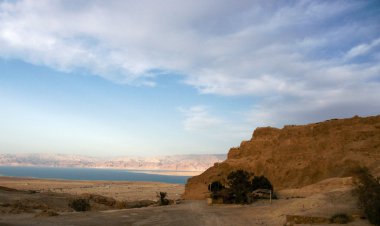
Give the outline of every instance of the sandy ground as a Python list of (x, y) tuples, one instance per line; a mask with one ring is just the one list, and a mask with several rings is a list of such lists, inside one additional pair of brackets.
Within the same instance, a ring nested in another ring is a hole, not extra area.
[[(136, 209), (130, 209), (99, 211), (79, 212), (59, 212), (59, 216), (49, 216), (36, 217), (36, 213), (0, 214), (0, 226), (11, 225), (39, 225), (43, 226), (52, 225), (147, 225), (189, 226), (196, 225), (214, 226), (265, 225), (269, 226), (284, 225), (287, 215), (296, 215), (328, 218), (337, 213), (344, 213), (350, 216), (361, 216), (361, 212), (356, 206), (356, 199), (351, 194), (352, 183), (350, 178), (332, 178), (316, 184), (298, 189), (289, 189), (278, 192), (279, 199), (270, 204), (268, 200), (261, 200), (249, 205), (216, 205), (208, 206), (205, 200), (197, 201), (187, 200), (175, 205), (165, 206), (147, 207)], [(117, 189), (128, 189), (122, 186), (130, 186), (129, 191), (133, 188), (138, 190), (145, 186), (150, 186), (152, 192), (158, 189), (153, 187), (158, 185), (161, 190), (165, 188), (173, 189), (172, 185), (156, 183), (124, 182), (78, 182), (34, 180), (10, 180), (6, 183), (9, 187), (13, 182), (13, 187), (31, 189), (34, 185), (41, 188), (49, 184), (50, 189), (66, 189), (76, 187), (72, 189), (89, 189), (84, 186), (93, 186), (95, 190), (102, 190), (104, 186), (110, 186), (110, 190)], [(346, 225), (357, 226), (364, 226), (371, 225), (365, 220), (357, 219)], [(183, 185), (177, 185), (177, 189), (183, 189)], [(0, 185), (5, 186), (2, 177)], [(317, 225), (334, 225), (325, 223)], [(115, 186), (120, 188), (111, 188)], [(64, 185), (69, 187), (61, 187)]]
[(131, 201), (147, 199), (152, 200), (157, 200), (156, 193), (162, 191), (167, 193), (169, 199), (179, 199), (184, 191), (184, 185), (154, 182), (140, 182), (118, 181), (81, 181), (61, 180), (39, 179), (8, 177), (0, 177), (0, 186), (22, 190), (34, 190), (42, 192), (49, 192), (66, 193), (76, 195), (87, 193), (96, 194), (115, 198), (117, 200), (126, 200)]
[[(268, 226), (283, 225), (285, 222), (285, 214), (294, 213), (294, 205), (298, 205), (299, 200), (279, 200), (270, 205), (266, 202), (261, 201), (251, 205), (221, 205), (207, 206), (205, 201), (185, 201), (183, 204), (159, 207), (149, 207), (137, 209), (118, 210), (98, 212), (74, 213), (65, 213), (59, 216), (53, 217), (34, 217), (30, 214), (10, 215), (0, 216), (0, 225), (39, 225), (43, 226), (54, 225), (140, 225), (146, 225), (195, 226), (202, 225), (206, 226), (249, 225), (264, 225)], [(370, 224), (363, 220), (357, 220), (346, 225), (357, 226), (365, 226)], [(310, 214), (310, 210), (303, 210), (298, 209), (295, 213)], [(329, 208), (329, 211), (337, 211)], [(327, 224), (318, 224), (322, 226)]]

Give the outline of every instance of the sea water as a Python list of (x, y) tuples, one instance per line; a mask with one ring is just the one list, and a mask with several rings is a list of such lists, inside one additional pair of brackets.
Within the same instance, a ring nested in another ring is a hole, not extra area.
[[(151, 174), (143, 173), (143, 171), (139, 172), (120, 169), (110, 169), (88, 168), (66, 168), (44, 167), (0, 166), (0, 176), (23, 177), (54, 179), (81, 180), (98, 180), (121, 181), (142, 181), (161, 182), (168, 183), (185, 184), (189, 176), (174, 176)], [(149, 172), (153, 172), (150, 169)]]

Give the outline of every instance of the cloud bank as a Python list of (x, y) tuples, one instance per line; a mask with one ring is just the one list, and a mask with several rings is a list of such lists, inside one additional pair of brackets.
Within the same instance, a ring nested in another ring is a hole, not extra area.
[[(55, 69), (69, 72), (83, 70), (117, 83), (154, 86), (159, 71), (183, 76), (184, 82), (203, 94), (229, 96), (252, 96), (261, 100), (252, 103), (251, 110), (245, 112), (247, 123), (278, 125), (285, 123), (301, 123), (335, 117), (347, 117), (356, 114), (380, 114), (380, 22), (379, 4), (375, 1), (284, 1), (274, 3), (270, 1), (190, 1), (180, 2), (172, 0), (159, 1), (70, 1), (48, 0), (34, 1), (0, 1), (0, 57), (11, 59), (20, 59), (33, 64), (48, 66)], [(185, 129), (192, 130), (202, 124), (219, 124), (205, 114), (205, 109), (193, 108), (184, 123)]]

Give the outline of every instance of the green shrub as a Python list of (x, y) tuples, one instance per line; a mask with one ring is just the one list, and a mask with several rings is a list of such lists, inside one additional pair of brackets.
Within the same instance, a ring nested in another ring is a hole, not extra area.
[(242, 203), (240, 204), (249, 203), (250, 201), (249, 197), (251, 190), (250, 188), (251, 186), (250, 180), (251, 174), (243, 170), (238, 170), (230, 173), (227, 178), (228, 180), (228, 188), (230, 197), (226, 199), (229, 200), (235, 203)]
[(336, 214), (331, 217), (330, 219), (330, 223), (339, 224), (346, 224), (350, 222), (351, 220), (351, 219), (347, 214), (341, 213), (340, 214)]
[(223, 190), (225, 187), (220, 183), (222, 182), (216, 181), (212, 182), (208, 187), (208, 190), (211, 192), (217, 192)]
[(159, 199), (159, 205), (167, 205), (169, 204), (169, 200), (166, 198), (167, 194), (166, 192), (159, 192), (158, 194), (157, 192), (157, 196)]
[(354, 190), (354, 194), (358, 195), (358, 203), (359, 207), (363, 209), (366, 216), (371, 223), (375, 225), (380, 225), (380, 179), (372, 176), (367, 168), (360, 168), (355, 170), (356, 186)]
[(222, 192), (225, 188), (225, 186), (223, 186), (219, 181), (215, 181), (211, 183), (208, 187), (208, 189), (211, 193), (211, 198), (217, 199), (216, 198), (222, 197), (222, 195), (221, 190)]
[(264, 176), (254, 176), (254, 177), (251, 182), (251, 191), (253, 191), (257, 189), (265, 189), (272, 190), (273, 192), (273, 187), (270, 181)]
[[(215, 181), (208, 185), (208, 189), (211, 193), (211, 198), (217, 199), (222, 197), (224, 203), (233, 203), (244, 204), (251, 203), (254, 199), (251, 194), (253, 190), (260, 189), (268, 189), (273, 191), (273, 187), (270, 181), (264, 176), (253, 176), (253, 174), (243, 170), (238, 170), (230, 173), (227, 177), (227, 183), (225, 187), (220, 181)], [(276, 198), (274, 194), (272, 194), (272, 198)]]
[(84, 199), (80, 198), (78, 199), (74, 199), (69, 202), (69, 207), (75, 210), (76, 211), (86, 211), (90, 210), (90, 206), (89, 201), (88, 199)]

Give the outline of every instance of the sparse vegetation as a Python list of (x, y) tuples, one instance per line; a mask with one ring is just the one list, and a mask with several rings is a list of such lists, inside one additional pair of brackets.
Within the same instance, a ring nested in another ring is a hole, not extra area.
[(115, 208), (120, 209), (125, 209), (127, 205), (127, 202), (125, 201), (116, 201), (115, 205), (114, 206)]
[(380, 178), (376, 178), (371, 174), (367, 168), (359, 168), (355, 170), (356, 182), (356, 187), (353, 192), (358, 196), (358, 203), (359, 207), (363, 209), (366, 216), (371, 223), (375, 225), (380, 225)]
[(211, 198), (216, 199), (220, 197), (222, 197), (221, 190), (222, 192), (225, 188), (225, 186), (218, 181), (215, 181), (211, 183), (208, 187), (208, 189), (211, 193)]
[(333, 215), (330, 219), (330, 223), (339, 224), (346, 224), (350, 222), (351, 220), (351, 219), (348, 215), (343, 213), (341, 213)]
[(100, 195), (96, 194), (89, 194), (87, 193), (82, 195), (82, 197), (85, 199), (90, 200), (96, 203), (112, 207), (115, 206), (116, 202), (117, 201), (113, 198)]
[(242, 204), (250, 202), (249, 195), (251, 191), (251, 184), (250, 182), (251, 174), (246, 171), (242, 170), (238, 170), (230, 173), (227, 178), (228, 180), (228, 187), (229, 193), (233, 196), (228, 199), (234, 203), (242, 203)]
[(148, 200), (140, 200), (136, 201), (116, 201), (115, 205), (113, 206), (117, 209), (121, 209), (138, 208), (145, 207), (153, 205), (158, 203), (156, 201)]
[(251, 190), (253, 191), (257, 189), (264, 189), (273, 190), (273, 187), (270, 181), (264, 176), (254, 176), (251, 182)]
[(80, 199), (74, 199), (69, 202), (69, 207), (75, 210), (76, 211), (86, 211), (90, 210), (90, 204), (88, 199), (78, 198)]
[(273, 191), (273, 187), (270, 181), (266, 177), (262, 176), (253, 176), (253, 174), (243, 170), (238, 170), (230, 173), (227, 178), (227, 183), (225, 187), (221, 182), (217, 181), (212, 182), (208, 187), (208, 189), (211, 193), (210, 196), (214, 199), (222, 198), (224, 203), (234, 203), (245, 204), (250, 203), (255, 200), (251, 193), (258, 189), (267, 189)]
[[(124, 208), (140, 208), (150, 206), (156, 204), (157, 204), (157, 202), (150, 200), (137, 200), (139, 201), (134, 201), (126, 202), (126, 207)], [(168, 201), (166, 205), (170, 204), (170, 200), (168, 200)]]
[(157, 192), (157, 196), (159, 199), (159, 205), (167, 205), (169, 204), (169, 200), (166, 198), (167, 194), (166, 192), (159, 192), (158, 194)]

